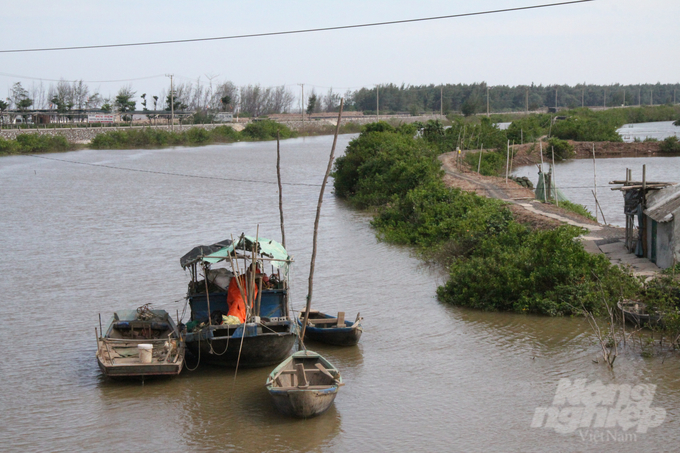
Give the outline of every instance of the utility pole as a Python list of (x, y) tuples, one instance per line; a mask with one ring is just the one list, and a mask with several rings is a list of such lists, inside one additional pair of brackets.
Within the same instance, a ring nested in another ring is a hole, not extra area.
[(376, 85), (377, 94), (376, 98), (377, 116), (376, 114), (378, 121), (379, 119), (379, 85)]
[(304, 124), (304, 82), (303, 84), (299, 84), (297, 85), (301, 86), (301, 111), (302, 121)]
[(174, 91), (173, 78), (174, 74), (166, 74), (166, 76), (170, 78), (171, 84), (171, 89), (170, 93), (171, 101), (171, 129), (174, 133)]
[(528, 115), (529, 109), (529, 89), (527, 86), (525, 96), (526, 112)]
[(443, 85), (441, 85), (440, 88), (440, 116), (443, 116)]
[(487, 84), (487, 117), (491, 116), (490, 115), (490, 110), (489, 105), (490, 107), (489, 98), (489, 87)]

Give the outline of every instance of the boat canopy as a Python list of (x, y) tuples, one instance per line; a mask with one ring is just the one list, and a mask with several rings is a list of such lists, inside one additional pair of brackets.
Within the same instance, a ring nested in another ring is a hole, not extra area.
[[(193, 249), (180, 260), (182, 267), (184, 268), (199, 261), (214, 264), (226, 260), (230, 256), (234, 257), (243, 256), (243, 251), (252, 253), (255, 247), (259, 256), (265, 258), (273, 266), (282, 270), (287, 274), (289, 264), (293, 260), (282, 245), (275, 241), (260, 237), (257, 241), (255, 237), (242, 235), (235, 244), (230, 241), (223, 241), (212, 246), (200, 246)], [(258, 246), (254, 247), (256, 241)]]

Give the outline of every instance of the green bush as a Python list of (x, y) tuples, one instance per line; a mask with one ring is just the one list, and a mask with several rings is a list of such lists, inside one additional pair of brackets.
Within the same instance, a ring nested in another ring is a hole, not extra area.
[(479, 152), (468, 152), (465, 156), (464, 161), (474, 170), (480, 167), (480, 174), (488, 176), (493, 176), (498, 175), (505, 171), (506, 165), (506, 153), (492, 150), (493, 151), (483, 151), (481, 164), (480, 166), (479, 159)]
[(263, 120), (249, 122), (241, 133), (245, 139), (252, 140), (271, 140), (277, 138), (277, 130), (280, 134), (280, 139), (289, 138), (295, 135), (291, 129), (284, 125), (271, 120), (267, 119)]
[(551, 137), (548, 141), (548, 145), (544, 149), (544, 155), (551, 159), (554, 150), (555, 160), (565, 160), (574, 156), (574, 147), (568, 142), (555, 137)]
[[(450, 267), (450, 278), (446, 284), (438, 289), (438, 296), (442, 301), (478, 309), (544, 314), (554, 316), (580, 314), (582, 304), (588, 310), (597, 311), (601, 305), (599, 300), (601, 287), (606, 291), (625, 291), (632, 294), (637, 287), (635, 279), (614, 266), (602, 255), (592, 255), (585, 251), (580, 242), (573, 240), (582, 232), (575, 227), (563, 226), (553, 230), (532, 232), (522, 225), (512, 222), (500, 235), (484, 237), (472, 257), (456, 259)], [(610, 281), (618, 284), (602, 286), (599, 281)]]
[(42, 134), (32, 134), (20, 134), (13, 140), (0, 139), (0, 154), (7, 154), (22, 153), (27, 154), (32, 153), (61, 152), (75, 149), (75, 145), (71, 143), (64, 137), (60, 135)]
[(670, 136), (665, 139), (660, 143), (659, 148), (660, 151), (666, 153), (680, 153), (680, 142), (676, 136)]
[(359, 207), (379, 206), (388, 202), (395, 196), (402, 197), (410, 190), (423, 182), (441, 177), (441, 165), (436, 159), (436, 153), (429, 149), (422, 140), (416, 140), (407, 133), (401, 133), (385, 122), (385, 124), (367, 128), (355, 139), (351, 141), (344, 155), (335, 160), (333, 176), (336, 194), (346, 198)]
[(240, 140), (240, 135), (238, 131), (231, 127), (226, 125), (222, 125), (218, 126), (211, 130), (212, 135), (214, 140), (219, 142), (222, 141), (227, 141), (231, 142)]
[(575, 116), (571, 116), (564, 120), (558, 121), (552, 126), (552, 136), (565, 140), (584, 141), (606, 141), (621, 142), (623, 138), (618, 134), (617, 129), (620, 125), (616, 122), (606, 118), (599, 117), (590, 113), (584, 113), (583, 115)]

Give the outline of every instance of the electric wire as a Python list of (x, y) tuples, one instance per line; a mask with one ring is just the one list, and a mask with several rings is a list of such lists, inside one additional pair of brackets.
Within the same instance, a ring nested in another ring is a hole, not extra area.
[[(166, 172), (155, 170), (150, 170), (138, 169), (102, 164), (98, 164), (86, 162), (69, 160), (30, 154), (25, 154), (25, 156), (73, 164), (97, 167), (126, 171), (172, 176), (201, 179), (225, 181), (277, 185), (279, 182), (271, 181), (244, 179), (228, 178), (213, 176), (196, 175), (180, 173)], [(305, 183), (288, 183), (282, 182), (283, 185), (296, 186), (321, 187), (321, 184)], [(594, 186), (559, 186), (558, 189), (592, 189)], [(497, 190), (506, 191), (536, 190), (532, 189), (523, 187), (515, 188), (504, 188), (502, 187)], [(472, 190), (483, 190), (488, 191), (497, 189), (492, 189), (480, 187)]]
[(22, 49), (10, 49), (0, 50), (0, 53), (18, 53), (96, 49), (109, 48), (132, 47), (199, 42), (250, 38), (287, 35), (341, 30), (373, 27), (411, 23), (459, 18), (537, 9), (591, 2), (596, 0), (573, 0), (562, 2), (527, 6), (493, 10), (420, 18), (389, 21), (359, 24), (283, 31), (246, 34), (216, 37), (169, 40), (111, 44), (75, 46), (53, 47)]
[[(114, 166), (112, 165), (100, 164), (62, 159), (31, 154), (24, 154), (27, 156), (42, 159), (74, 164), (96, 167), (127, 171), (143, 173), (190, 178), (213, 180), (250, 183), (278, 185), (278, 182), (274, 181), (268, 181), (247, 179), (229, 178), (214, 176), (195, 175), (160, 171), (156, 170), (148, 170)], [(281, 184), (292, 186), (298, 186), (321, 187), (321, 184), (303, 183), (283, 183)]]

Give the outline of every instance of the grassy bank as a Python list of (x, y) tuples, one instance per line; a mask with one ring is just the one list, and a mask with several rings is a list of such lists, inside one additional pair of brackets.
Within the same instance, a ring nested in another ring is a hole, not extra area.
[(27, 154), (53, 152), (62, 152), (76, 149), (77, 145), (66, 140), (63, 136), (57, 135), (21, 134), (15, 139), (10, 140), (0, 137), (0, 155), (23, 154)]
[(202, 146), (217, 143), (230, 143), (240, 141), (260, 141), (276, 139), (277, 131), (282, 139), (295, 137), (296, 133), (286, 126), (270, 120), (265, 120), (250, 123), (240, 132), (228, 126), (219, 126), (209, 130), (197, 127), (179, 132), (175, 132), (150, 128), (112, 131), (99, 134), (92, 140), (90, 147), (97, 149), (124, 149), (147, 148), (158, 148), (170, 146)]
[[(270, 120), (264, 120), (250, 123), (240, 132), (228, 126), (218, 126), (211, 130), (197, 127), (177, 132), (173, 132), (155, 128), (125, 129), (102, 132), (94, 137), (88, 147), (95, 149), (120, 149), (159, 148), (173, 146), (202, 146), (217, 143), (230, 143), (240, 141), (263, 141), (276, 139), (277, 131), (282, 139), (296, 137), (297, 133), (286, 126)], [(5, 139), (0, 136), (0, 155), (37, 153), (60, 152), (81, 148), (84, 146), (69, 142), (65, 137), (59, 135), (30, 133), (17, 135), (16, 139)]]
[(414, 246), (424, 257), (435, 258), (449, 270), (449, 280), (436, 291), (440, 300), (452, 304), (480, 309), (532, 313), (554, 316), (581, 314), (583, 309), (600, 314), (622, 298), (644, 297), (644, 285), (628, 272), (610, 264), (604, 255), (589, 255), (575, 238), (582, 233), (581, 229), (565, 226), (546, 231), (534, 230), (514, 220), (512, 213), (500, 201), (445, 187), (437, 157), (439, 153), (438, 140), (446, 133), (424, 129), (416, 136), (413, 124), (395, 128), (385, 123), (375, 123), (365, 127), (361, 135), (350, 143), (344, 156), (337, 159), (334, 167), (335, 193), (359, 208), (368, 208), (376, 212), (372, 224), (381, 240)]

